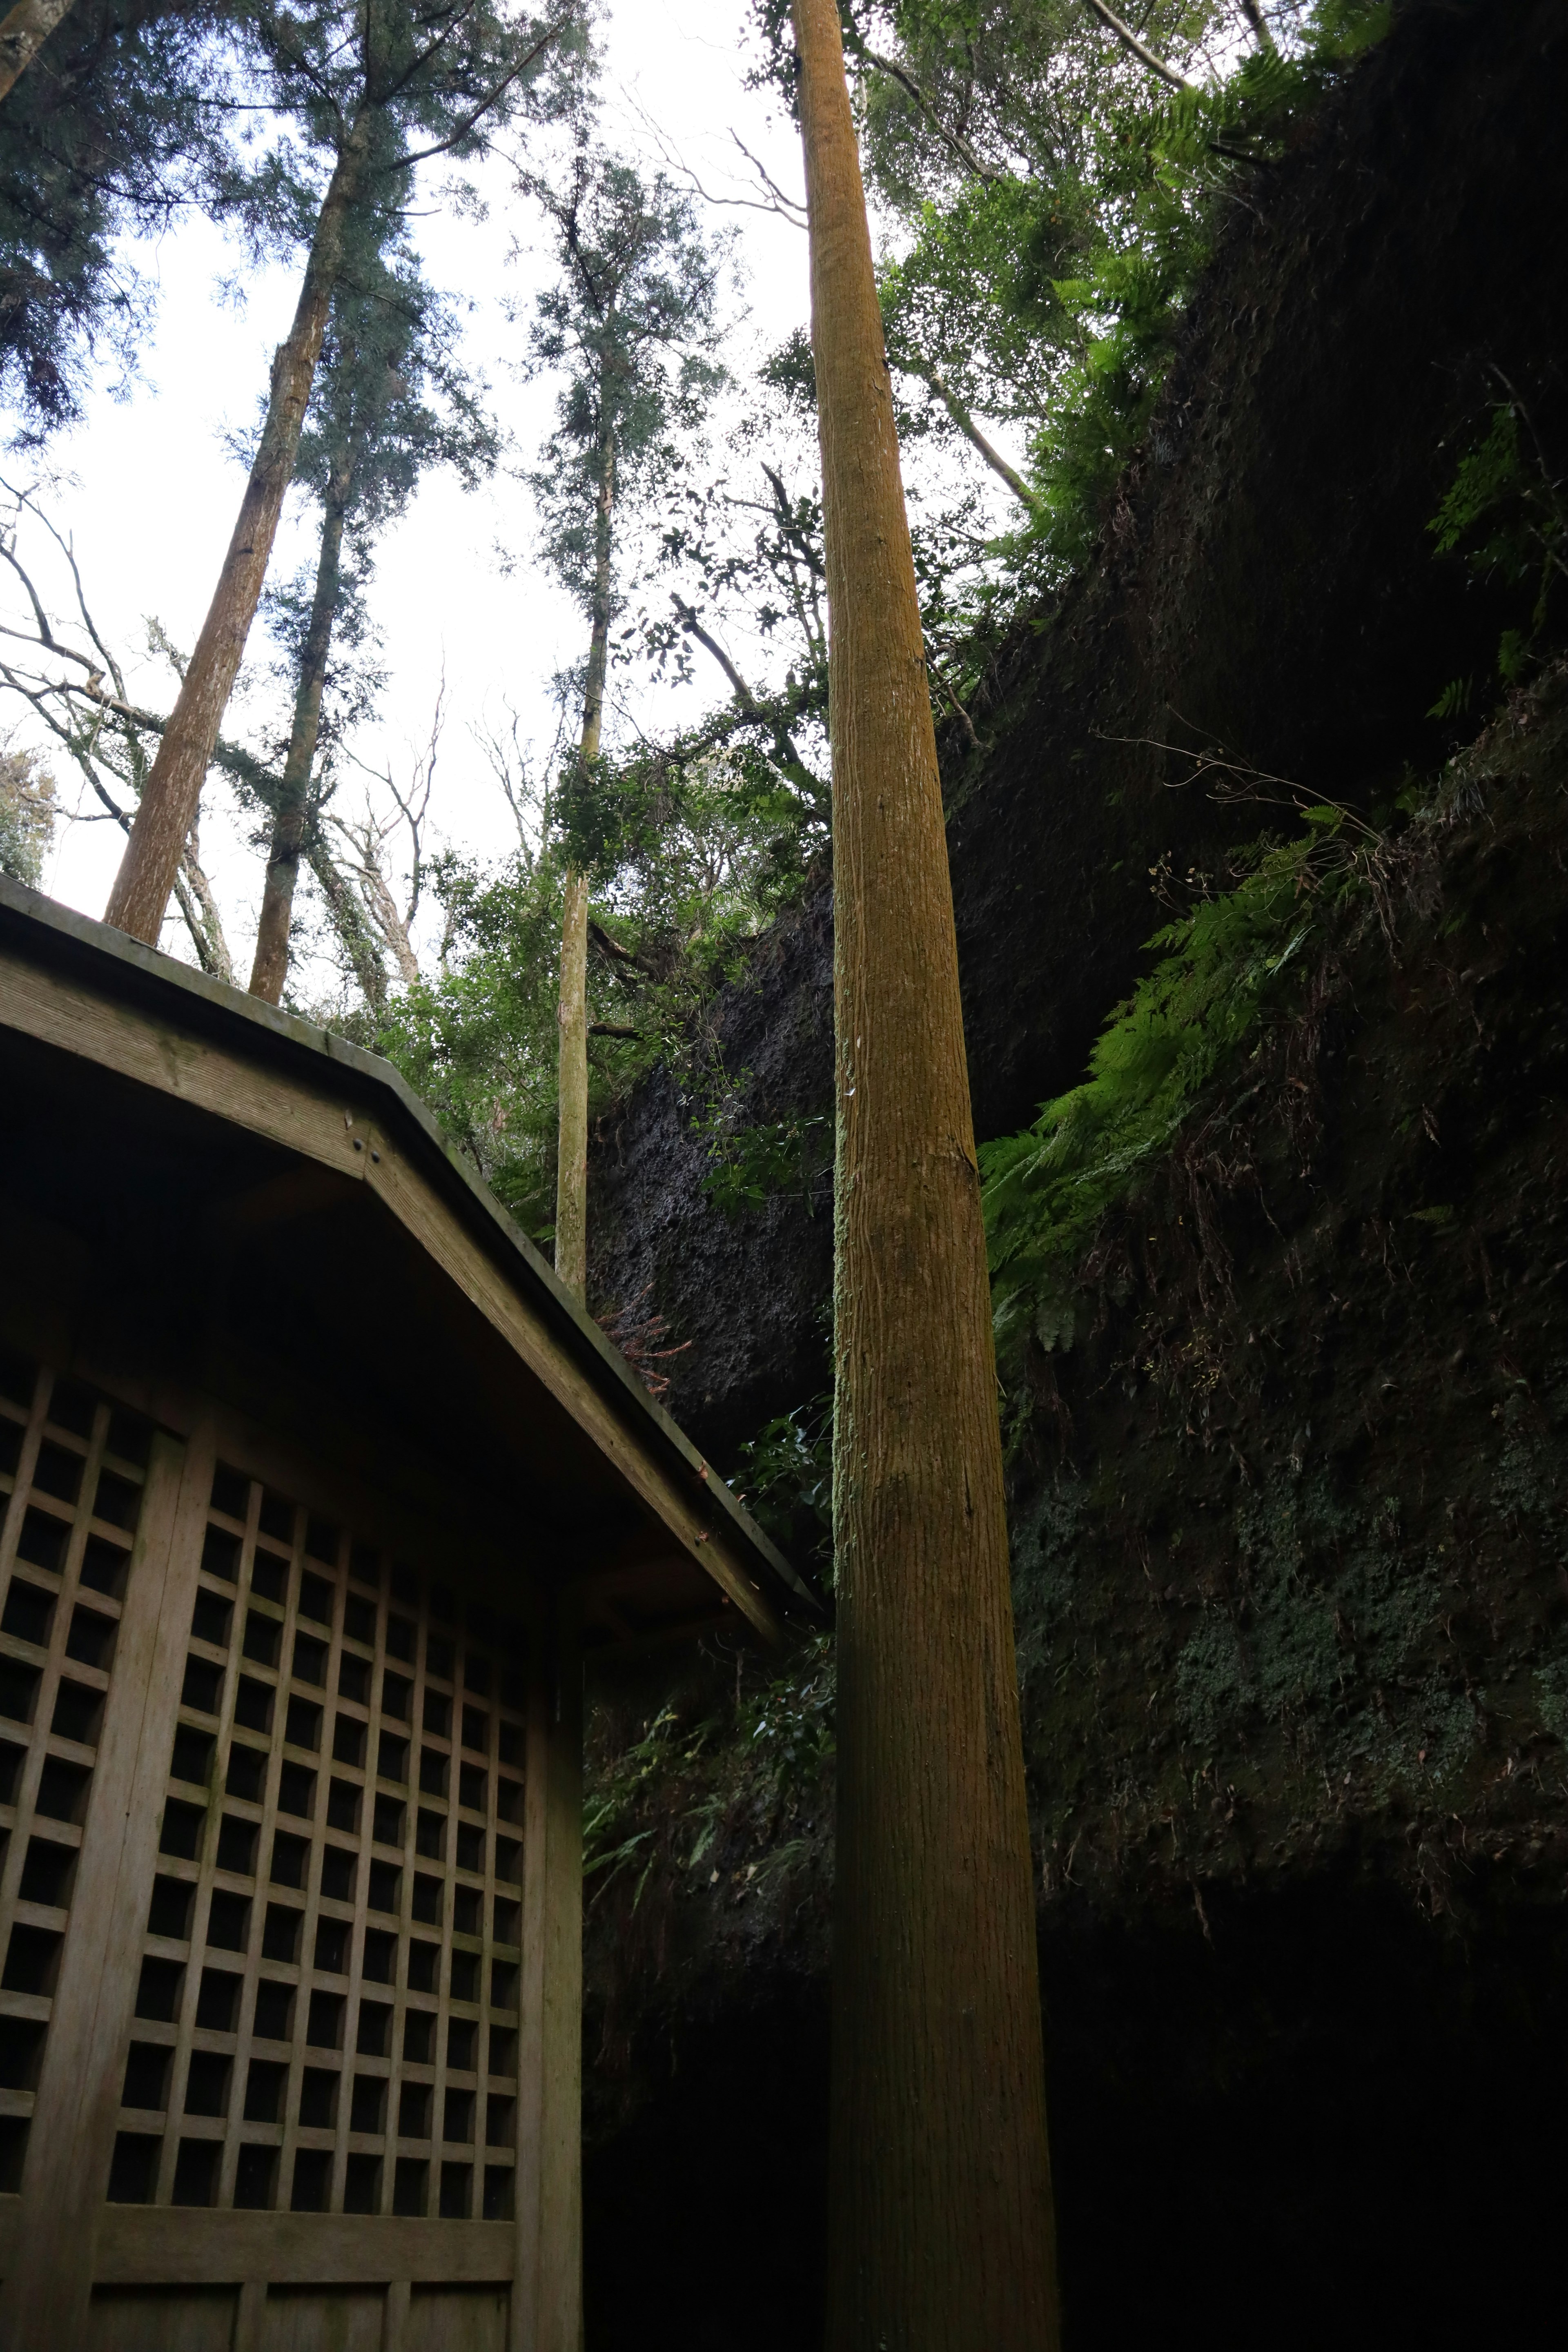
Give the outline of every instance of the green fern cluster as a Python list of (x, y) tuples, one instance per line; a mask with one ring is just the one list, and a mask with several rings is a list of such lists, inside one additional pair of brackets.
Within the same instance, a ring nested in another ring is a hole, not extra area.
[[(1428, 527), (1439, 556), (1460, 554), (1473, 576), (1521, 593), (1521, 624), (1503, 630), (1496, 667), (1504, 686), (1522, 680), (1546, 650), (1552, 594), (1568, 575), (1568, 497), (1562, 474), (1552, 471), (1525, 405), (1510, 392), (1510, 399), (1493, 404), (1487, 430), (1463, 456), (1448, 489)], [(1445, 719), (1468, 710), (1476, 681), (1467, 677), (1448, 682), (1427, 715)], [(1531, 598), (1527, 623), (1522, 616), (1525, 594)]]
[(1347, 893), (1364, 887), (1365, 859), (1350, 838), (1344, 812), (1322, 805), (1303, 811), (1306, 831), (1289, 841), (1258, 844), (1234, 889), (1205, 898), (1148, 942), (1161, 960), (1113, 1014), (1093, 1049), (1086, 1082), (1046, 1105), (1025, 1132), (983, 1147), (980, 1155), (999, 1356), (1006, 1362), (1032, 1335), (1047, 1348), (1072, 1344), (1076, 1273), (1106, 1213), (1134, 1193), (1158, 1157), (1167, 1151), (1205, 1088), (1251, 1045), (1268, 1018), (1287, 1007), (1310, 943)]

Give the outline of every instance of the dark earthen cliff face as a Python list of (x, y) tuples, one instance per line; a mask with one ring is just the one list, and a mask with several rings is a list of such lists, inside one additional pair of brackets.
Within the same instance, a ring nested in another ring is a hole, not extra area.
[[(1561, 322), (1568, 308), (1567, 17), (1560, 0), (1520, 0), (1509, 8), (1417, 0), (1294, 153), (1245, 191), (1191, 322), (1156, 422), (1106, 521), (1100, 556), (1058, 606), (1015, 631), (974, 704), (979, 751), (949, 731), (942, 745), (976, 1129), (982, 1139), (1018, 1129), (1041, 1100), (1077, 1081), (1096, 1030), (1131, 982), (1154, 920), (1148, 870), (1163, 853), (1184, 870), (1258, 827), (1257, 807), (1226, 807), (1194, 782), (1187, 751), (1221, 746), (1247, 767), (1344, 801), (1373, 802), (1409, 766), (1430, 771), (1445, 748), (1443, 729), (1423, 716), (1452, 678), (1489, 674), (1503, 615), (1452, 563), (1435, 562), (1426, 525), (1503, 376), (1531, 401), (1543, 432), (1556, 434), (1568, 400)], [(594, 1303), (620, 1307), (647, 1294), (691, 1349), (671, 1363), (670, 1409), (721, 1464), (770, 1415), (802, 1402), (824, 1381), (831, 1230), (821, 1205), (783, 1200), (729, 1219), (702, 1192), (707, 1152), (672, 1077), (659, 1071), (599, 1131), (592, 1168)], [(759, 948), (751, 972), (712, 1008), (712, 1037), (745, 1126), (826, 1109), (831, 1101), (831, 907), (826, 878)]]
[[(1489, 2327), (1513, 2338), (1549, 2284), (1547, 2214), (1565, 2186), (1560, 2136), (1540, 2071), (1568, 2029), (1568, 1224), (1560, 1176), (1568, 1157), (1568, 667), (1521, 698), (1448, 775), (1447, 812), (1380, 852), (1377, 882), (1319, 937), (1294, 1009), (1222, 1085), (1077, 1269), (1071, 1345), (1033, 1343), (1008, 1365), (1015, 1593), (1069, 2340), (1075, 2352), (1191, 2337), (1210, 2347), (1463, 2344)], [(820, 2315), (832, 1772), (758, 1771), (759, 1728), (807, 1710), (785, 1687), (742, 1717), (742, 1665), (718, 1657), (601, 1699), (601, 1757), (668, 1706), (670, 1770), (640, 1798), (638, 1864), (590, 1912), (594, 2137), (591, 2212), (624, 2215), (637, 2150), (754, 2116), (752, 2168), (713, 2193), (756, 2258), (752, 2180), (802, 2248), (734, 2327), (750, 2289), (725, 2251), (684, 2335), (641, 2341), (787, 2347), (813, 2340)], [(636, 2201), (649, 2263), (674, 2226), (675, 2171)], [(601, 2277), (602, 2344), (630, 2344), (629, 2313)]]

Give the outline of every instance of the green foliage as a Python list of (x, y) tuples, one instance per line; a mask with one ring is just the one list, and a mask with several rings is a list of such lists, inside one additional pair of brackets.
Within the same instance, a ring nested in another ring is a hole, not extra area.
[(489, 876), (454, 859), (438, 867), (432, 880), (447, 910), (451, 943), (444, 968), (394, 999), (376, 1041), (526, 1231), (545, 1236), (552, 1215), (556, 1037), (554, 971), (563, 906), (559, 866), (520, 855)]
[(554, 802), (559, 840), (571, 863), (588, 874), (642, 931), (680, 943), (687, 952), (722, 961), (730, 943), (761, 927), (797, 888), (810, 858), (826, 842), (826, 829), (798, 790), (753, 743), (705, 741), (705, 730), (667, 745), (643, 744), (624, 756), (604, 755), (593, 763), (577, 762), (563, 775)]
[(799, 1567), (816, 1570), (829, 1588), (832, 1584), (832, 1486), (833, 1397), (826, 1391), (804, 1406), (772, 1420), (739, 1451), (733, 1484), (753, 1517)]
[[(1493, 405), (1487, 430), (1461, 458), (1453, 481), (1428, 526), (1438, 555), (1460, 554), (1473, 576), (1519, 594), (1522, 624), (1503, 630), (1496, 668), (1505, 686), (1523, 679), (1546, 647), (1553, 590), (1568, 573), (1568, 502), (1561, 476), (1553, 475), (1522, 402), (1513, 395)], [(1446, 686), (1429, 716), (1455, 717), (1468, 709), (1474, 682), (1467, 677)]]
[(132, 364), (153, 305), (151, 285), (137, 270), (124, 239), (164, 234), (193, 201), (221, 216), (245, 215), (255, 189), (228, 135), (237, 74), (254, 53), (245, 14), (205, 0), (78, 0), (0, 107), (0, 387), (27, 437), (35, 440), (76, 419), (91, 362), (106, 352), (124, 370)]
[(782, 1121), (739, 1129), (727, 1125), (721, 1108), (694, 1124), (708, 1139), (710, 1169), (702, 1180), (702, 1191), (729, 1217), (762, 1207), (768, 1199), (799, 1190), (809, 1210), (816, 1181), (831, 1162), (832, 1142), (829, 1118), (824, 1114), (795, 1117)]
[(809, 1850), (805, 1839), (779, 1837), (779, 1830), (821, 1797), (823, 1779), (834, 1758), (836, 1684), (831, 1637), (824, 1633), (801, 1642), (780, 1667), (738, 1674), (732, 1699), (714, 1705), (692, 1720), (674, 1706), (666, 1706), (627, 1744), (607, 1754), (596, 1742), (592, 1748), (584, 1811), (584, 1874), (593, 1906), (619, 1877), (635, 1872), (634, 1914), (656, 1869), (718, 1876), (738, 1851), (762, 1849), (742, 1874), (750, 1883), (788, 1868)]
[(52, 844), (57, 814), (56, 787), (52, 776), (41, 771), (38, 754), (0, 746), (0, 873), (34, 888), (40, 887), (46, 857)]
[(645, 1851), (654, 1837), (650, 1827), (635, 1830), (629, 1826), (645, 1795), (690, 1774), (701, 1759), (713, 1728), (707, 1721), (683, 1731), (674, 1709), (666, 1707), (647, 1725), (640, 1737), (619, 1752), (610, 1771), (585, 1793), (583, 1815), (583, 1873), (584, 1881), (599, 1880), (593, 1895), (600, 1895), (626, 1870), (641, 1865), (632, 1906), (636, 1909), (658, 1855)]
[(1161, 960), (1113, 1014), (1094, 1047), (1086, 1082), (1046, 1105), (1024, 1133), (984, 1146), (980, 1154), (999, 1348), (1013, 1349), (1032, 1332), (1046, 1346), (1072, 1344), (1074, 1277), (1079, 1261), (1109, 1210), (1133, 1193), (1152, 1163), (1171, 1144), (1211, 1082), (1257, 1042), (1262, 1023), (1287, 1011), (1310, 941), (1346, 895), (1364, 887), (1366, 860), (1349, 841), (1342, 812), (1322, 806), (1303, 811), (1307, 830), (1292, 840), (1258, 845), (1234, 889), (1207, 898), (1152, 937)]
[(824, 1633), (807, 1638), (783, 1671), (768, 1676), (757, 1689), (743, 1690), (737, 1710), (737, 1728), (744, 1747), (768, 1774), (775, 1801), (794, 1790), (810, 1790), (832, 1760), (836, 1750), (835, 1717), (836, 1685), (832, 1636)]
[(596, 624), (603, 624), (604, 575), (611, 558), (611, 518), (664, 495), (680, 473), (724, 372), (718, 361), (717, 297), (721, 250), (705, 240), (690, 200), (659, 173), (646, 181), (634, 166), (592, 144), (581, 132), (563, 174), (525, 173), (521, 185), (543, 207), (552, 227), (559, 271), (540, 295), (530, 341), (530, 373), (554, 374), (560, 384), (554, 428), (527, 478), (539, 504), (543, 555)]
[[(1139, 16), (1144, 37), (1200, 82), (1175, 93), (1134, 62), (1081, 5), (1016, 10), (942, 0), (910, 0), (864, 13), (881, 17), (927, 103), (873, 64), (875, 23), (849, 47), (862, 59), (861, 104), (873, 183), (900, 217), (906, 238), (880, 278), (890, 358), (896, 369), (930, 385), (937, 373), (973, 414), (1005, 420), (1026, 432), (1037, 513), (986, 550), (966, 549), (978, 573), (958, 602), (976, 626), (1082, 563), (1103, 520), (1108, 495), (1148, 426), (1175, 348), (1176, 331), (1222, 225), (1253, 170), (1279, 154), (1334, 77), (1387, 26), (1387, 7), (1345, 0), (1296, 10), (1278, 48), (1251, 48), (1222, 79), (1213, 79), (1203, 44), (1226, 27), (1222, 8), (1158, 6)], [(967, 545), (963, 511), (927, 525), (950, 572)], [(904, 435), (957, 430), (934, 387), (930, 405), (901, 415)]]
[(589, 1021), (627, 1034), (590, 1037), (590, 1111), (595, 1117), (660, 1058), (700, 1089), (709, 1084), (700, 1014), (711, 992), (742, 968), (744, 948), (795, 891), (821, 832), (795, 793), (762, 758), (742, 748), (701, 751), (690, 759), (652, 749), (577, 768), (541, 814), (542, 845), (488, 871), (450, 855), (433, 862), (430, 882), (447, 914), (447, 945), (441, 969), (394, 1000), (378, 1043), (528, 1232), (547, 1239), (552, 1213), (557, 1089), (557, 980), (563, 866), (579, 860), (592, 878)]

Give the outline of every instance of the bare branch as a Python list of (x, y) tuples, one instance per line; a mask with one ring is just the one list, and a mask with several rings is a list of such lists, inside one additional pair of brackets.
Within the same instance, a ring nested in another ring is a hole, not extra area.
[(514, 708), (505, 705), (510, 727), (505, 739), (486, 724), (470, 723), (469, 733), (478, 744), (511, 811), (517, 829), (521, 851), (531, 871), (534, 866), (548, 822), (548, 792), (536, 792), (529, 779), (529, 758), (520, 739), (521, 717)]
[(385, 844), (395, 827), (395, 820), (377, 821), (368, 808), (363, 819), (355, 823), (334, 815), (330, 821), (354, 854), (351, 867), (369, 921), (392, 954), (404, 984), (412, 986), (419, 979), (419, 969), (407, 929), (386, 879), (383, 859)]
[(779, 718), (763, 710), (748, 684), (722, 646), (702, 625), (695, 610), (672, 590), (671, 599), (684, 632), (704, 646), (722, 669), (741, 708), (748, 717), (770, 728), (781, 767), (796, 782), (804, 784), (815, 798), (822, 788), (802, 760), (787, 727)]
[(732, 126), (730, 134), (733, 142), (755, 171), (760, 180), (774, 202), (771, 208), (779, 211), (782, 216), (803, 227), (806, 226), (806, 209), (804, 200), (796, 200), (779, 188), (760, 160), (753, 155)]
[(716, 194), (707, 187), (647, 110), (628, 96), (631, 110), (639, 118), (667, 169), (710, 205), (731, 208), (753, 209), (779, 217), (802, 229), (806, 226), (805, 205), (784, 193), (731, 127), (729, 137), (749, 162), (766, 193), (764, 199)]
[(858, 37), (851, 37), (846, 27), (846, 50), (897, 81), (904, 89), (955, 157), (985, 185), (995, 184), (1004, 175), (986, 166), (967, 139), (944, 123), (931, 99), (906, 68), (869, 48)]
[(216, 898), (197, 854), (197, 834), (194, 826), (184, 848), (175, 881), (175, 894), (203, 971), (233, 985), (235, 974)]
[(345, 955), (371, 1010), (378, 1015), (385, 1006), (387, 972), (358, 898), (333, 861), (324, 842), (319, 837), (306, 849), (307, 859), (321, 888)]
[(938, 371), (906, 354), (889, 350), (893, 365), (922, 381), (942, 404), (958, 429), (1037, 520), (1045, 513), (1041, 499), (993, 445), (974, 421), (968, 409)]
[(600, 950), (616, 961), (634, 967), (650, 978), (658, 978), (655, 967), (635, 951), (626, 948), (590, 916), (588, 926), (590, 938)]
[[(120, 666), (100, 633), (86, 599), (84, 587), (74, 551), (74, 541), (66, 537), (35, 499), (31, 491), (20, 489), (0, 478), (0, 487), (39, 521), (60, 550), (70, 570), (82, 623), (119, 694), (123, 698), (127, 690)], [(53, 650), (67, 652), (53, 638), (40, 603), (31, 582), (13, 551), (3, 550), (26, 585), (39, 624), (41, 638)], [(75, 654), (69, 657), (83, 661), (84, 657)]]
[(390, 173), (402, 171), (451, 151), (466, 138), (495, 106), (506, 91), (573, 22), (576, 11), (570, 11), (547, 30), (521, 59), (487, 94), (447, 139), (400, 159), (384, 169)]
[(1195, 86), (1177, 70), (1157, 56), (1108, 4), (1108, 0), (1087, 0), (1087, 4), (1092, 11), (1120, 40), (1129, 52), (1169, 86), (1179, 90), (1190, 90)]
[(704, 646), (721, 668), (742, 709), (749, 714), (755, 713), (758, 707), (751, 688), (725, 650), (701, 625), (695, 610), (672, 589), (671, 601), (684, 632)]

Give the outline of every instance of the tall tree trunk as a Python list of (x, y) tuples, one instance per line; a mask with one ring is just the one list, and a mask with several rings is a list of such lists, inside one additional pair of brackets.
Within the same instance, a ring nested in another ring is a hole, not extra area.
[(74, 5), (74, 0), (18, 0), (0, 23), (0, 102), (4, 100), (54, 29)]
[(894, 422), (836, 0), (794, 0), (808, 203), (829, 612), (836, 896), (835, 987), (837, 1093), (834, 1513), (838, 1604), (837, 1824), (830, 2156), (829, 2352), (1047, 2352), (1058, 2342), (1036, 1942), (990, 1310), (939, 774)]
[[(588, 877), (569, 865), (565, 877), (558, 1008), (558, 1158), (554, 1266), (561, 1279), (580, 1299), (584, 1296), (586, 1280), (587, 1137), (587, 1034), (586, 971), (588, 914)], [(611, 536), (615, 488), (615, 444), (607, 439), (601, 452), (600, 486), (595, 520), (595, 572), (590, 649), (585, 684), (580, 761), (585, 770), (598, 758), (606, 668), (611, 584)]]
[(155, 946), (183, 846), (193, 822), (263, 583), (282, 503), (295, 467), (300, 432), (342, 258), (344, 224), (363, 173), (368, 142), (369, 119), (362, 113), (346, 136), (320, 214), (294, 320), (274, 360), (268, 412), (245, 495), (215, 594), (150, 774), (106, 910), (106, 921)]
[(279, 1003), (289, 965), (290, 919), (309, 803), (310, 786), (319, 737), (321, 705), (341, 582), (342, 544), (348, 501), (361, 444), (357, 437), (346, 446), (330, 474), (325, 500), (321, 541), (312, 606), (303, 645), (290, 740), (273, 828), (249, 991), (274, 1004)]

